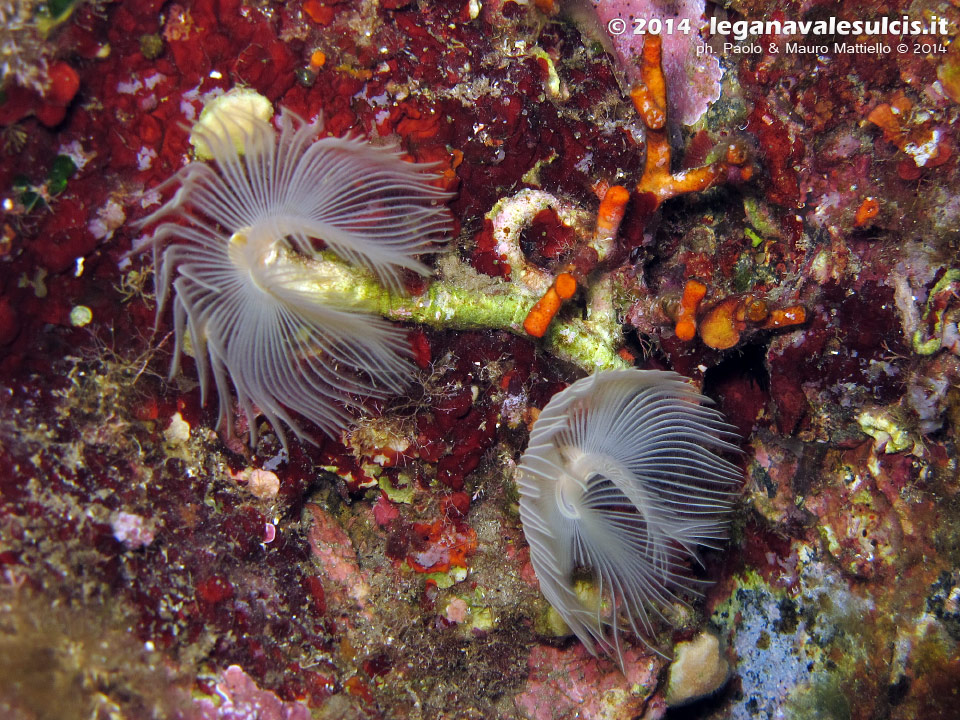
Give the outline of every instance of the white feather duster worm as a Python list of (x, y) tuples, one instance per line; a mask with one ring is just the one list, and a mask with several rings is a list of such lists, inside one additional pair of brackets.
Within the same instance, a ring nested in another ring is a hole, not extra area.
[(304, 437), (290, 410), (310, 420), (331, 436), (340, 432), (364, 400), (402, 391), (412, 373), (409, 347), (402, 332), (384, 320), (355, 309), (331, 287), (328, 293), (305, 292), (303, 286), (318, 286), (317, 266), (307, 263), (326, 247), (345, 260), (369, 268), (390, 290), (401, 291), (403, 268), (425, 275), (430, 271), (416, 256), (441, 249), (451, 225), (451, 215), (442, 202), (449, 196), (429, 183), (436, 177), (430, 167), (404, 162), (395, 149), (373, 146), (357, 138), (318, 138), (322, 122), (307, 123), (287, 111), (280, 118), (279, 134), (270, 123), (251, 115), (221, 126), (223, 133), (201, 128), (194, 131), (209, 149), (215, 166), (195, 160), (167, 181), (180, 185), (173, 197), (143, 222), (145, 226), (161, 220), (150, 241), (154, 252), (159, 316), (172, 294), (176, 342), (171, 376), (176, 373), (185, 333), (189, 331), (205, 402), (212, 380), (219, 398), (221, 420), (230, 423), (230, 383), (251, 427), (251, 444), (256, 441), (256, 410), (262, 412), (285, 442), (282, 423)]
[[(736, 437), (717, 411), (703, 406), (709, 402), (677, 373), (633, 369), (601, 372), (578, 381), (552, 398), (534, 424), (528, 447), (519, 464), (520, 514), (533, 565), (544, 595), (592, 654), (599, 649), (615, 655), (622, 665), (621, 632), (627, 627), (642, 638), (653, 635), (651, 618), (679, 599), (675, 590), (694, 591), (695, 582), (686, 572), (687, 559), (696, 559), (696, 546), (716, 547), (726, 536), (729, 513), (741, 474), (737, 467), (716, 455), (712, 449), (737, 451), (728, 440)], [(575, 590), (575, 574), (590, 573), (600, 600), (589, 607)]]

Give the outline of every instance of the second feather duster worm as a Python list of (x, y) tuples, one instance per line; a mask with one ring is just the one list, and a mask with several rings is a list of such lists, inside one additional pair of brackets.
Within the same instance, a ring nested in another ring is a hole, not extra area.
[[(695, 582), (686, 571), (688, 559), (696, 559), (696, 546), (714, 547), (726, 537), (729, 512), (742, 474), (737, 467), (717, 455), (715, 451), (738, 451), (730, 441), (736, 437), (717, 411), (703, 405), (711, 401), (696, 392), (682, 376), (669, 372), (631, 369), (598, 373), (576, 382), (550, 400), (536, 422), (519, 467), (520, 515), (542, 593), (591, 652), (603, 651), (616, 655), (622, 665), (621, 634), (627, 628), (642, 637), (653, 635), (652, 617), (663, 615), (663, 609), (679, 601), (677, 591), (695, 592)], [(594, 579), (600, 601), (589, 607), (575, 591), (575, 577), (582, 573)]]

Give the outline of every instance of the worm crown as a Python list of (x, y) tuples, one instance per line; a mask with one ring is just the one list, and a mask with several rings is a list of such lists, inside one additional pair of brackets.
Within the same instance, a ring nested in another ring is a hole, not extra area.
[(175, 374), (187, 331), (198, 367), (203, 399), (208, 396), (212, 379), (219, 397), (220, 420), (231, 424), (230, 384), (251, 428), (251, 443), (256, 442), (256, 412), (267, 417), (285, 443), (283, 425), (303, 437), (291, 411), (300, 414), (333, 436), (348, 423), (365, 399), (402, 391), (413, 371), (404, 335), (384, 320), (358, 309), (332, 278), (325, 278), (318, 259), (325, 248), (349, 262), (369, 268), (391, 291), (402, 291), (402, 271), (430, 273), (417, 255), (441, 249), (452, 220), (442, 202), (448, 195), (429, 184), (435, 177), (428, 167), (402, 161), (397, 151), (353, 138), (318, 138), (322, 122), (306, 123), (291, 112), (283, 112), (278, 133), (270, 123), (252, 116), (242, 118), (239, 144), (224, 127), (194, 130), (208, 147), (213, 163), (192, 161), (165, 183), (179, 186), (173, 197), (142, 222), (147, 226), (161, 220), (149, 242), (154, 252), (159, 316), (172, 296), (176, 345), (171, 375)]
[[(534, 568), (543, 594), (592, 653), (603, 650), (623, 663), (621, 633), (628, 628), (642, 638), (653, 636), (652, 617), (665, 615), (665, 608), (680, 601), (677, 591), (696, 592), (697, 581), (687, 575), (687, 562), (696, 557), (696, 546), (716, 547), (726, 537), (727, 519), (742, 473), (713, 450), (738, 450), (728, 441), (736, 437), (717, 411), (703, 405), (710, 402), (675, 372), (632, 370), (604, 371), (580, 380), (552, 398), (537, 419), (519, 466), (520, 513)], [(580, 573), (590, 573), (597, 589), (596, 602), (589, 602), (574, 587)]]

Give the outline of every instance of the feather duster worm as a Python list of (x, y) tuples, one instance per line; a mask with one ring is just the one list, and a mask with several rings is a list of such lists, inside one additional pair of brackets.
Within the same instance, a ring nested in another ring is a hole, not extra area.
[(176, 344), (171, 375), (175, 374), (187, 331), (196, 357), (204, 402), (213, 383), (219, 398), (220, 418), (230, 424), (230, 383), (251, 428), (251, 443), (256, 442), (256, 413), (261, 411), (285, 442), (282, 424), (304, 437), (291, 411), (310, 420), (332, 437), (349, 422), (364, 400), (402, 391), (412, 373), (411, 351), (402, 333), (384, 320), (351, 307), (348, 299), (330, 282), (325, 293), (302, 288), (323, 285), (316, 265), (309, 264), (326, 248), (348, 262), (369, 268), (390, 290), (402, 291), (401, 272), (430, 273), (417, 255), (439, 250), (450, 228), (451, 216), (442, 203), (448, 195), (432, 186), (430, 167), (404, 162), (395, 150), (373, 146), (357, 138), (318, 138), (321, 122), (307, 123), (287, 111), (280, 118), (279, 134), (270, 123), (252, 116), (220, 122), (223, 132), (196, 128), (215, 163), (191, 162), (167, 181), (179, 186), (173, 197), (143, 222), (147, 226), (161, 220), (150, 241), (154, 254), (159, 315), (172, 295)]
[[(642, 638), (653, 635), (652, 618), (680, 599), (675, 591), (695, 591), (695, 582), (686, 572), (687, 559), (696, 558), (696, 546), (716, 547), (726, 536), (729, 512), (741, 474), (737, 467), (716, 455), (713, 450), (738, 450), (728, 440), (736, 437), (717, 411), (703, 406), (710, 400), (697, 393), (679, 374), (632, 369), (602, 372), (580, 380), (552, 398), (538, 418), (519, 466), (520, 514), (533, 565), (543, 594), (592, 654), (599, 649), (616, 656), (622, 665), (621, 634), (627, 627)], [(598, 603), (590, 607), (575, 590), (575, 577), (589, 572), (598, 590)]]

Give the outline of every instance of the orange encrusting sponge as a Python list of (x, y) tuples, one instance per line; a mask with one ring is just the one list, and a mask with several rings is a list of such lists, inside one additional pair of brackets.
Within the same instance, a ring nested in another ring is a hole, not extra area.
[(577, 288), (577, 280), (569, 273), (560, 273), (541, 299), (531, 308), (523, 324), (525, 331), (533, 337), (543, 337), (553, 318), (559, 310), (563, 301), (573, 296)]
[(604, 194), (599, 207), (598, 212), (595, 232), (595, 236), (599, 238), (612, 238), (616, 236), (624, 216), (630, 193), (624, 186), (615, 185), (608, 188)]
[(679, 309), (677, 311), (675, 330), (676, 336), (683, 341), (690, 341), (695, 337), (697, 328), (696, 315), (699, 305), (705, 296), (707, 288), (704, 284), (696, 280), (688, 280), (685, 285)]

